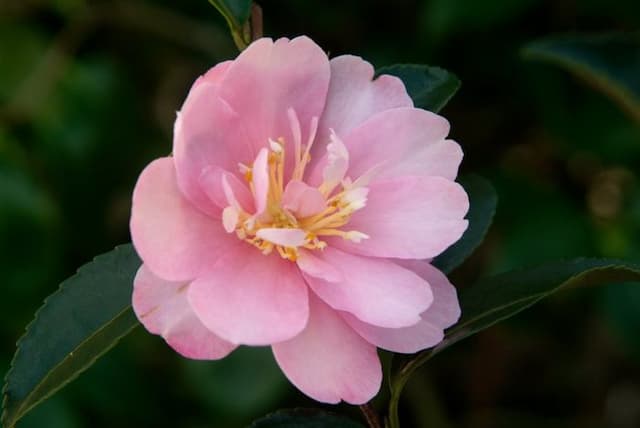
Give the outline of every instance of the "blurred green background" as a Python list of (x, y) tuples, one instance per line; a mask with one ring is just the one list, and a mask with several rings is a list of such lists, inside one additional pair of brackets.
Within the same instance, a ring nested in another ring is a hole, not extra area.
[[(347, 52), (361, 55), (377, 66), (410, 62), (439, 65), (457, 74), (463, 84), (460, 92), (443, 111), (466, 155), (462, 170), (481, 173), (492, 180), (500, 197), (497, 218), (484, 245), (453, 277), (459, 288), (468, 285), (478, 276), (553, 259), (584, 255), (640, 259), (640, 126), (607, 98), (555, 67), (523, 60), (520, 51), (527, 42), (549, 35), (575, 32), (628, 31), (640, 29), (640, 3), (636, 0), (483, 0), (326, 1), (264, 0), (265, 34), (274, 37), (308, 34), (333, 56)], [(0, 374), (7, 370), (16, 341), (44, 298), (81, 264), (129, 239), (127, 227), (131, 192), (138, 173), (153, 158), (170, 153), (173, 120), (193, 80), (217, 62), (235, 56), (235, 48), (223, 20), (206, 0), (161, 1), (1, 0), (0, 5), (0, 272), (3, 284), (0, 312)], [(640, 287), (631, 284), (565, 292), (437, 357), (410, 383), (404, 395), (402, 415), (407, 427), (591, 427), (636, 428), (640, 425)], [(94, 367), (23, 420), (20, 428), (131, 427), (239, 427), (279, 407), (318, 406), (291, 387), (277, 368), (268, 349), (241, 349), (222, 362), (205, 363), (183, 360), (156, 337), (139, 328)], [(354, 409), (344, 406), (334, 409), (358, 417)]]

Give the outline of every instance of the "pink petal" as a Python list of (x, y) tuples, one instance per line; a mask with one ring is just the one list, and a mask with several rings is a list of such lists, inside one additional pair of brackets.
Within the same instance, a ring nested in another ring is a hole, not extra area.
[(243, 181), (235, 175), (216, 166), (212, 166), (204, 169), (200, 178), (201, 188), (212, 202), (219, 208), (224, 208), (230, 205), (224, 187), (225, 180), (233, 197), (244, 210), (248, 212), (253, 212), (255, 208), (252, 194)]
[(324, 211), (326, 207), (326, 202), (324, 197), (318, 189), (310, 186), (303, 182), (298, 180), (292, 180), (287, 185), (282, 197), (282, 206), (289, 211), (294, 214), (299, 218), (309, 217)]
[(211, 268), (209, 274), (193, 282), (189, 289), (188, 298), (193, 309), (204, 325), (224, 339), (236, 344), (259, 345), (266, 345), (292, 338), (304, 328), (308, 317), (308, 305), (307, 288), (295, 264), (276, 255), (266, 256), (253, 247), (245, 243), (241, 243)]
[(368, 343), (352, 330), (340, 317), (337, 313), (310, 293), (310, 306), (309, 321), (305, 329), (293, 339), (272, 346), (275, 358), (288, 379), (299, 389), (314, 400), (327, 403), (337, 403), (343, 400), (351, 404), (362, 404), (373, 398), (379, 390), (382, 380), (381, 365), (374, 346)]
[(342, 315), (347, 324), (370, 343), (380, 348), (394, 352), (411, 354), (436, 345), (441, 342), (444, 336), (443, 330), (424, 320), (420, 319), (417, 324), (408, 327), (398, 328), (385, 328), (372, 325), (361, 321), (349, 313), (343, 312)]
[(187, 198), (206, 213), (220, 213), (220, 208), (213, 204), (202, 188), (200, 179), (205, 169), (215, 166), (227, 171), (237, 171), (239, 163), (249, 164), (255, 158), (243, 127), (246, 119), (237, 114), (226, 102), (217, 96), (219, 86), (205, 82), (194, 86), (176, 120), (174, 131), (173, 153), (175, 160), (178, 180), (180, 188)]
[[(343, 137), (344, 144), (350, 152), (351, 162), (348, 174), (354, 180), (375, 165), (384, 164), (377, 175), (384, 178), (386, 170), (395, 167), (401, 172), (404, 163), (409, 162), (426, 148), (445, 139), (450, 129), (448, 121), (444, 118), (428, 111), (414, 108), (399, 108), (382, 112), (375, 115)], [(436, 175), (429, 172), (434, 168), (443, 168), (435, 164), (439, 163), (441, 159), (426, 159), (432, 161), (424, 164), (419, 175)], [(457, 171), (458, 164), (452, 166), (453, 177), (446, 177), (454, 180)], [(412, 171), (407, 171), (404, 175), (412, 175)]]
[(182, 355), (188, 358), (210, 360), (223, 358), (235, 349), (235, 345), (225, 341), (209, 331), (198, 319), (189, 305), (186, 296), (189, 283), (167, 281), (159, 278), (143, 265), (138, 271), (134, 281), (134, 287), (132, 303), (134, 311), (140, 321), (151, 333), (161, 335), (172, 348)]
[(435, 257), (459, 239), (467, 228), (468, 222), (463, 219), (468, 210), (469, 204), (467, 194), (459, 184), (440, 177), (400, 177), (370, 184), (366, 206), (352, 215), (348, 228), (367, 234), (370, 238), (357, 243), (335, 238), (326, 241), (330, 244), (354, 253), (368, 256), (417, 259), (423, 259)]
[(306, 241), (306, 232), (300, 229), (288, 228), (263, 228), (257, 231), (256, 236), (262, 239), (270, 242), (274, 244), (289, 247), (298, 247), (303, 245)]
[(194, 90), (197, 86), (203, 83), (218, 85), (226, 73), (226, 72), (233, 61), (229, 60), (228, 61), (224, 61), (217, 64), (206, 72), (205, 74), (197, 78), (190, 90), (190, 92)]
[(406, 268), (411, 270), (431, 284), (431, 289), (433, 293), (434, 303), (420, 316), (424, 321), (438, 327), (443, 330), (452, 326), (460, 319), (461, 311), (456, 290), (445, 275), (429, 263), (425, 261), (417, 260), (398, 260), (395, 262)]
[(344, 55), (333, 58), (330, 62), (331, 68), (331, 76), (325, 109), (321, 118), (316, 140), (321, 144), (315, 144), (312, 158), (319, 159), (324, 153), (326, 145), (329, 141), (330, 127), (339, 135), (343, 136), (376, 113), (387, 110), (400, 107), (413, 107), (413, 102), (406, 92), (404, 85), (400, 79), (394, 76), (383, 75), (373, 80), (374, 70), (371, 64), (356, 56)]
[(256, 215), (263, 213), (266, 208), (269, 189), (268, 152), (266, 148), (260, 150), (254, 162), (252, 171), (254, 188), (254, 196), (256, 211)]
[(460, 147), (455, 141), (449, 140), (443, 140), (429, 144), (424, 144), (413, 152), (409, 151), (402, 159), (394, 163), (389, 163), (380, 172), (376, 179), (383, 179), (413, 175), (414, 176), (439, 176), (453, 181), (457, 175), (459, 166), (463, 157), (463, 153)]
[[(370, 181), (409, 175), (424, 176), (442, 176), (451, 180), (455, 179), (463, 155), (459, 146), (451, 141), (444, 142), (450, 128), (447, 119), (427, 111), (413, 108), (398, 108), (377, 113), (343, 137), (344, 144), (349, 153), (349, 168), (347, 174), (353, 181), (368, 173), (372, 175)], [(310, 174), (309, 183), (320, 182), (318, 178), (324, 168), (331, 163), (326, 153), (317, 163)]]
[(441, 342), (444, 336), (444, 330), (457, 322), (460, 316), (460, 307), (458, 302), (456, 290), (443, 273), (438, 270), (427, 262), (418, 260), (397, 260), (398, 264), (413, 271), (429, 283), (433, 294), (433, 302), (426, 311), (421, 314), (421, 319), (416, 325), (397, 329), (377, 327), (363, 322), (347, 312), (341, 313), (346, 322), (366, 340), (376, 346), (390, 351), (402, 353), (415, 353), (427, 348), (434, 346)]
[(265, 147), (269, 138), (283, 137), (289, 146), (293, 148), (294, 136), (287, 112), (291, 107), (297, 115), (303, 136), (309, 135), (311, 119), (315, 116), (319, 117), (324, 108), (330, 75), (329, 61), (325, 53), (310, 39), (304, 36), (289, 40), (284, 38), (273, 41), (267, 38), (257, 40), (241, 53), (229, 68), (221, 84), (219, 94), (243, 119), (243, 125), (255, 156), (260, 148)]
[(224, 252), (231, 239), (224, 230), (220, 220), (209, 217), (198, 210), (184, 198), (178, 189), (173, 161), (171, 157), (157, 159), (147, 166), (140, 176), (133, 193), (132, 210), (130, 225), (132, 240), (137, 252), (149, 269), (162, 278), (179, 281), (193, 279), (205, 268), (215, 262)]
[(341, 282), (345, 280), (342, 273), (329, 263), (315, 256), (313, 251), (301, 249), (298, 256), (297, 263), (298, 267), (302, 270), (304, 274), (330, 282)]
[(432, 294), (428, 283), (414, 273), (388, 260), (365, 257), (345, 253), (332, 247), (328, 247), (321, 252), (315, 252), (315, 256), (332, 266), (341, 273), (343, 280), (339, 282), (330, 282), (303, 272), (306, 281), (316, 294), (334, 309), (350, 312), (361, 320), (374, 325), (397, 328), (414, 325), (420, 320), (420, 314), (428, 308), (432, 301)]

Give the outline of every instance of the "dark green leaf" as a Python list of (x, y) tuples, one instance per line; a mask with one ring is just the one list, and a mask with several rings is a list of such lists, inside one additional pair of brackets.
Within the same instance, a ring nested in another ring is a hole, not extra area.
[(447, 332), (447, 340), (438, 350), (485, 329), (498, 322), (510, 317), (563, 288), (578, 286), (600, 285), (619, 282), (636, 281), (640, 282), (640, 265), (624, 261), (601, 259), (577, 259), (570, 261), (553, 263), (530, 269), (509, 272), (484, 279), (467, 289), (463, 289), (460, 294), (460, 302), (462, 309), (462, 319), (458, 324)]
[(434, 260), (433, 264), (445, 273), (449, 273), (463, 262), (478, 246), (484, 238), (492, 222), (495, 213), (497, 202), (497, 195), (492, 185), (485, 179), (477, 175), (473, 174), (461, 178), (459, 182), (466, 189), (470, 202), (470, 208), (466, 218), (469, 220), (469, 226), (461, 239)]
[(421, 108), (435, 112), (440, 111), (456, 93), (460, 86), (460, 81), (455, 75), (441, 68), (423, 65), (409, 64), (397, 64), (378, 69), (376, 75), (387, 74), (397, 76), (403, 81), (408, 93), (414, 102), (415, 106)]
[(83, 372), (139, 323), (130, 307), (133, 279), (141, 262), (131, 245), (124, 245), (98, 257), (93, 261), (80, 268), (77, 274), (63, 282), (59, 290), (47, 298), (18, 344), (16, 353), (5, 381), (2, 422), (3, 428), (10, 428), (30, 410)]
[(362, 425), (342, 416), (315, 409), (293, 409), (291, 410), (282, 410), (266, 416), (252, 423), (250, 428), (363, 428)]
[(546, 39), (534, 42), (525, 47), (523, 54), (527, 58), (549, 62), (564, 68), (585, 80), (610, 97), (632, 115), (636, 120), (640, 121), (640, 33), (630, 34), (615, 33), (611, 34), (593, 36), (581, 35), (568, 36)]
[(598, 259), (578, 259), (570, 261), (551, 263), (538, 267), (504, 273), (481, 280), (473, 286), (460, 292), (460, 303), (462, 311), (462, 320), (446, 332), (445, 340), (434, 349), (422, 352), (402, 367), (393, 381), (391, 388), (392, 392), (389, 407), (390, 427), (399, 427), (398, 412), (398, 405), (401, 392), (408, 380), (414, 372), (433, 356), (457, 342), (483, 330), (503, 320), (513, 316), (544, 298), (564, 288), (580, 286), (600, 285), (618, 282), (640, 282), (640, 264), (616, 260)]

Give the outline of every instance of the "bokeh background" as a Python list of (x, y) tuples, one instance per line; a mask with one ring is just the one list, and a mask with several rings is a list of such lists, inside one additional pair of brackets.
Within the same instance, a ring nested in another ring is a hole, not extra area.
[[(466, 151), (462, 170), (482, 173), (494, 183), (500, 199), (495, 223), (480, 250), (453, 277), (459, 287), (468, 286), (476, 277), (554, 259), (585, 255), (640, 259), (640, 126), (605, 97), (560, 69), (522, 59), (521, 48), (534, 39), (555, 34), (640, 29), (640, 2), (633, 0), (401, 0), (394, 1), (264, 0), (265, 34), (275, 37), (308, 34), (332, 55), (354, 52), (378, 66), (408, 62), (443, 66), (462, 79), (462, 89), (442, 112), (452, 123), (452, 135)], [(212, 65), (237, 54), (223, 20), (206, 0), (0, 0), (0, 274), (3, 282), (0, 303), (0, 375), (8, 369), (15, 342), (45, 297), (81, 264), (129, 239), (127, 227), (131, 192), (138, 174), (151, 159), (170, 153), (173, 121), (192, 81)], [(513, 319), (460, 344), (431, 361), (407, 387), (401, 412), (407, 427), (587, 427), (636, 428), (640, 426), (640, 286), (616, 285), (564, 292)], [(268, 349), (241, 349), (222, 362), (187, 362), (140, 327), (86, 373), (23, 420), (19, 428), (136, 427), (239, 427), (279, 407), (318, 406), (293, 389), (279, 371)], [(344, 405), (334, 410), (360, 417), (355, 410)]]

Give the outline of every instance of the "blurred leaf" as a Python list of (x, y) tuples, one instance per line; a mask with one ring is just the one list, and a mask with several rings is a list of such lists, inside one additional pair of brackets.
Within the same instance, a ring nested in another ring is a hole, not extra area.
[(242, 48), (242, 44), (247, 44), (251, 41), (247, 39), (246, 30), (246, 26), (251, 12), (252, 0), (208, 0), (223, 16), (227, 22), (231, 31), (235, 41), (239, 48)]
[(409, 64), (398, 64), (380, 68), (376, 71), (376, 75), (387, 74), (399, 77), (403, 82), (416, 107), (422, 108), (435, 112), (440, 111), (449, 101), (459, 89), (461, 84), (458, 78), (453, 74), (441, 68), (423, 65)]
[(620, 339), (623, 341), (628, 350), (636, 356), (640, 358), (640, 335), (637, 334), (640, 330), (640, 288), (635, 284), (621, 284), (605, 288), (602, 295), (601, 304), (606, 311), (606, 315)]
[(253, 419), (246, 420), (247, 415), (258, 415), (263, 414), (274, 408), (277, 404), (278, 399), (283, 397), (289, 385), (273, 358), (270, 348), (266, 347), (240, 347), (228, 356), (214, 364), (208, 362), (188, 360), (180, 361), (185, 368), (184, 375), (185, 379), (197, 395), (218, 418), (228, 418), (227, 425), (243, 425)]
[(537, 3), (535, 0), (485, 0), (481, 2), (474, 0), (432, 0), (425, 2), (421, 19), (421, 28), (426, 38), (435, 39), (455, 33), (494, 29), (496, 26), (517, 18)]
[(631, 34), (615, 33), (604, 35), (593, 36), (583, 35), (576, 35), (545, 39), (531, 43), (524, 48), (523, 54), (526, 58), (544, 61), (563, 67), (594, 86), (616, 102), (640, 122), (640, 34)]
[(252, 423), (249, 428), (363, 428), (362, 425), (342, 416), (314, 409), (294, 409), (292, 410), (282, 410), (266, 416)]
[(512, 316), (561, 289), (567, 287), (597, 285), (629, 281), (640, 281), (640, 265), (624, 261), (601, 259), (576, 259), (576, 260), (552, 263), (529, 269), (508, 272), (484, 279), (467, 289), (463, 289), (460, 294), (460, 302), (463, 316), (459, 323), (447, 332), (447, 340), (434, 351), (438, 352), (456, 342), (485, 329), (498, 322)]
[(496, 210), (497, 200), (497, 196), (494, 188), (487, 180), (475, 174), (471, 174), (463, 177), (459, 180), (460, 184), (464, 187), (469, 197), (470, 203), (470, 208), (466, 218), (469, 220), (469, 226), (460, 240), (440, 255), (433, 261), (433, 265), (445, 273), (449, 273), (463, 262), (466, 258), (470, 256), (483, 240), (492, 222)]
[(481, 280), (473, 286), (460, 292), (460, 305), (463, 313), (460, 322), (446, 332), (445, 339), (441, 344), (430, 350), (423, 351), (401, 368), (392, 384), (392, 395), (389, 406), (390, 428), (399, 427), (398, 408), (400, 393), (411, 375), (428, 360), (453, 344), (516, 314), (561, 289), (568, 287), (608, 284), (617, 282), (634, 281), (640, 282), (640, 265), (624, 261), (601, 259), (575, 259), (577, 260), (551, 263), (533, 268), (504, 273)]
[(18, 342), (18, 347), (5, 381), (2, 422), (3, 428), (10, 428), (30, 410), (83, 372), (138, 324), (137, 320), (130, 306), (133, 278), (141, 262), (130, 244), (102, 255), (79, 269), (78, 273), (62, 283), (59, 290), (47, 298), (24, 335)]

